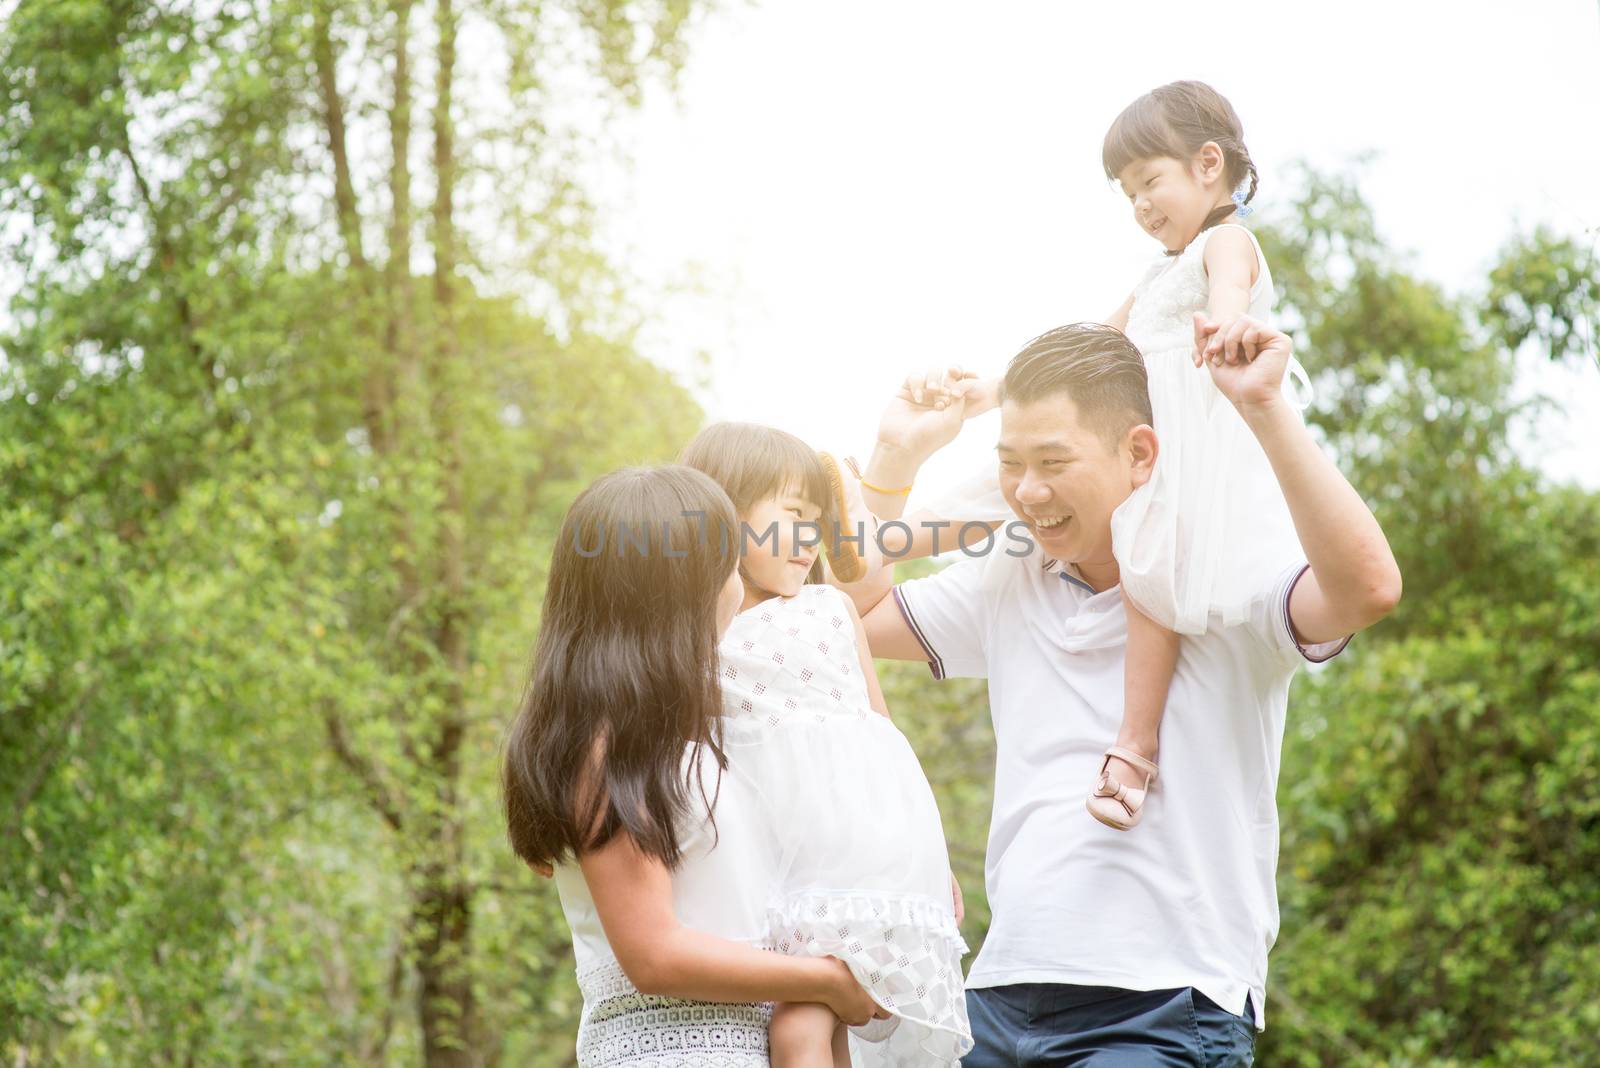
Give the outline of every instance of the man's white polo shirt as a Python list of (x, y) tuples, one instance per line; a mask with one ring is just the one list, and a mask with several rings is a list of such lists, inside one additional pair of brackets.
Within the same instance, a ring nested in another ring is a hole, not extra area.
[(1349, 640), (1302, 647), (1288, 619), (1288, 596), (1306, 568), (1298, 564), (1261, 591), (1244, 623), (1184, 639), (1161, 731), (1160, 774), (1138, 827), (1123, 833), (1101, 825), (1084, 809), (1105, 749), (1116, 737), (1123, 709), (1126, 624), (1120, 586), (1099, 593), (1039, 552), (1009, 558), (998, 546), (989, 558), (961, 561), (930, 577), (901, 583), (893, 594), (924, 649), (936, 677), (986, 677), (997, 747), (994, 802), (985, 869), (992, 923), (966, 982), (969, 988), (1040, 982), (1155, 990), (1192, 986), (1224, 1008), (1242, 1015), (1248, 993), (1263, 1027), (1267, 956), (1279, 927), (1275, 880), (1279, 836), (1275, 797), (1289, 683), (1301, 662), (1328, 660)]

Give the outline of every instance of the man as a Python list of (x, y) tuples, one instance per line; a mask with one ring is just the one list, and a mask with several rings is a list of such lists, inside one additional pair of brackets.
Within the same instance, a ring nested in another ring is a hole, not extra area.
[[(1386, 539), (1364, 502), (1318, 447), (1281, 391), (1291, 346), (1284, 334), (1246, 317), (1224, 329), (1197, 319), (1197, 341), (1216, 387), (1247, 424), (1273, 466), (1304, 550), (1305, 561), (1265, 581), (1246, 621), (1185, 640), (1162, 727), (1162, 770), (1140, 828), (1126, 835), (1099, 825), (1084, 810), (1080, 785), (1091, 779), (1121, 718), (1126, 624), (1109, 522), (1116, 507), (1149, 478), (1160, 449), (1150, 419), (1142, 358), (1125, 336), (1109, 327), (1081, 323), (1043, 334), (1014, 359), (999, 387), (1001, 492), (1027, 529), (1029, 556), (1004, 555), (1017, 542), (1001, 540), (988, 558), (962, 561), (929, 578), (902, 583), (863, 614), (874, 656), (928, 662), (936, 677), (987, 677), (997, 747), (995, 797), (985, 870), (993, 923), (968, 978), (968, 1007), (977, 1043), (966, 1068), (1031, 1065), (1251, 1064), (1255, 1030), (1263, 1025), (1267, 955), (1277, 933), (1275, 795), (1289, 684), (1300, 663), (1326, 660), (1395, 606), (1402, 581)], [(962, 399), (940, 408), (915, 405), (911, 389), (890, 406), (862, 481), (869, 507), (894, 519), (921, 464), (960, 429)]]

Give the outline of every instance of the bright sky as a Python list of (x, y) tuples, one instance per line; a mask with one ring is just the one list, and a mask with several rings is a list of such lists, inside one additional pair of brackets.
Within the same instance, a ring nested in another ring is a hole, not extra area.
[[(881, 404), (906, 371), (947, 360), (997, 372), (1024, 341), (1054, 324), (1107, 316), (1159, 250), (1131, 223), (1124, 199), (1102, 176), (1098, 154), (1105, 129), (1121, 108), (1150, 87), (1185, 76), (1210, 81), (1234, 102), (1262, 177), (1262, 215), (1284, 205), (1292, 160), (1334, 168), (1365, 152), (1377, 154), (1360, 178), (1383, 232), (1422, 274), (1455, 289), (1483, 286), (1489, 264), (1512, 232), (1543, 222), (1589, 241), (1600, 240), (1600, 12), (1597, 0), (1528, 0), (1522, 3), (1146, 3), (1134, 5), (1002, 2), (975, 4), (866, 0), (773, 0), (717, 13), (698, 35), (676, 99), (657, 93), (626, 138), (636, 162), (614, 233), (647, 291), (694, 283), (699, 292), (663, 297), (643, 346), (651, 358), (687, 371), (698, 352), (711, 357), (702, 399), (713, 417), (762, 421), (794, 431), (816, 446), (866, 455)], [(1539, 428), (1537, 450), (1550, 473), (1600, 487), (1600, 368), (1532, 374), (1528, 383), (1567, 398), (1569, 416)], [(992, 447), (995, 432), (978, 423), (951, 468)]]

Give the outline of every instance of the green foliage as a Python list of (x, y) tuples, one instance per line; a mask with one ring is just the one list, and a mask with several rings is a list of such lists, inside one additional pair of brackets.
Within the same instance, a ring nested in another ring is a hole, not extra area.
[[(590, 477), (623, 463), (668, 459), (701, 419), (688, 393), (632, 350), (637, 315), (591, 239), (593, 209), (581, 182), (586, 136), (562, 116), (573, 86), (623, 108), (683, 62), (688, 3), (292, 0), (182, 5), (110, 0), (24, 0), (0, 34), (0, 208), (12, 278), (0, 385), (0, 1057), (25, 1064), (569, 1063), (579, 1002), (554, 890), (517, 866), (503, 841), (495, 775), (500, 734), (527, 665), (550, 540), (564, 506)], [(1600, 930), (1592, 878), (1600, 866), (1600, 617), (1596, 495), (1543, 483), (1510, 450), (1512, 353), (1527, 346), (1574, 363), (1592, 359), (1599, 278), (1591, 249), (1541, 230), (1511, 243), (1480, 293), (1450, 294), (1412, 275), (1386, 247), (1352, 180), (1307, 174), (1296, 210), (1261, 234), (1319, 396), (1310, 418), (1390, 532), (1407, 581), (1402, 609), (1293, 694), (1281, 787), (1283, 936), (1275, 953), (1263, 1064), (1583, 1064), (1600, 1021)], [(983, 686), (885, 664), (885, 693), (937, 790), (976, 949), (989, 922), (981, 879), (994, 758)], [(449, 92), (505, 106), (452, 111)], [(456, 38), (488, 51), (449, 66)]]
[(1596, 260), (1594, 242), (1586, 248), (1571, 238), (1560, 237), (1541, 227), (1528, 237), (1520, 238), (1507, 249), (1501, 261), (1491, 273), (1485, 320), (1505, 348), (1514, 350), (1531, 340), (1553, 360), (1583, 355), (1600, 367), (1600, 352), (1597, 348), (1596, 324), (1600, 322), (1600, 266)]
[(1508, 397), (1515, 348), (1530, 342), (1558, 359), (1585, 355), (1578, 338), (1592, 336), (1596, 271), (1571, 242), (1540, 231), (1512, 243), (1491, 273), (1488, 294), (1451, 298), (1416, 280), (1384, 249), (1350, 180), (1309, 176), (1295, 214), (1262, 234), (1320, 393), (1311, 421), (1328, 439), (1389, 533), (1407, 583), (1400, 612), (1364, 636), (1329, 670), (1301, 678), (1292, 696), (1280, 786), (1282, 935), (1272, 958), (1270, 1025), (1260, 1048), (1263, 1063), (1315, 1065), (1570, 1065), (1591, 1060), (1600, 1000), (1600, 923), (1592, 876), (1600, 866), (1600, 782), (1593, 759), (1600, 742), (1600, 639), (1595, 561), (1600, 551), (1600, 496), (1574, 488), (1548, 486), (1509, 451), (1505, 432), (1520, 414)]
[[(561, 1063), (570, 1055), (547, 1041), (575, 1020), (569, 949), (553, 896), (504, 847), (494, 767), (536, 621), (550, 536), (577, 486), (617, 464), (668, 459), (701, 419), (685, 389), (637, 355), (616, 275), (591, 248), (589, 204), (566, 172), (586, 157), (582, 130), (551, 127), (552, 81), (628, 102), (681, 59), (687, 5), (288, 1), (188, 5), (69, 0), (15, 4), (0, 40), (0, 199), (14, 278), (0, 379), (0, 1054), (9, 1062), (83, 1064)], [(508, 103), (505, 121), (466, 120), (449, 104), (469, 89)], [(456, 33), (508, 62), (453, 61)], [(516, 170), (496, 184), (484, 159)], [(518, 70), (498, 86), (484, 72)]]

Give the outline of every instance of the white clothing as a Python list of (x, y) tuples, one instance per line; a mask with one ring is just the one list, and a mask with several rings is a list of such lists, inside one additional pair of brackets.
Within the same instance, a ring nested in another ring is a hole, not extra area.
[[(1265, 320), (1275, 299), (1270, 272), (1252, 233), (1235, 223), (1204, 230), (1179, 257), (1162, 257), (1136, 287), (1126, 332), (1145, 358), (1154, 424), (1160, 447), (1153, 477), (1129, 497), (1112, 516), (1113, 549), (1126, 593), (1151, 619), (1182, 634), (1201, 633), (1214, 617), (1228, 624), (1243, 622), (1260, 587), (1303, 554), (1278, 483), (1262, 449), (1231, 403), (1217, 390), (1207, 369), (1193, 366), (1193, 313), (1206, 310), (1209, 288), (1203, 257), (1209, 240), (1221, 230), (1237, 229), (1249, 235), (1256, 252), (1258, 275), (1250, 290), (1249, 315)], [(937, 516), (954, 521), (1016, 518), (999, 489), (995, 464), (991, 463), (935, 497), (925, 506)], [(1303, 396), (1291, 400), (1301, 410), (1309, 400), (1309, 383), (1299, 362), (1291, 359), (1288, 377), (1299, 383)]]
[[(1125, 592), (1151, 619), (1182, 634), (1202, 633), (1214, 617), (1229, 626), (1245, 619), (1261, 586), (1303, 554), (1278, 482), (1260, 445), (1235, 408), (1217, 389), (1207, 368), (1193, 366), (1193, 314), (1206, 309), (1210, 287), (1203, 258), (1210, 239), (1225, 229), (1246, 233), (1256, 253), (1257, 277), (1249, 292), (1249, 315), (1262, 321), (1270, 316), (1275, 297), (1270, 271), (1253, 234), (1235, 223), (1204, 230), (1181, 254), (1156, 265), (1135, 290), (1126, 332), (1145, 357), (1153, 416), (1160, 448), (1153, 476), (1118, 508), (1111, 520), (1113, 547)], [(1296, 362), (1289, 377), (1306, 378)]]
[(953, 1065), (972, 1045), (961, 980), (961, 959), (967, 950), (954, 921), (947, 850), (935, 798), (913, 751), (893, 722), (871, 709), (849, 606), (833, 586), (808, 585), (792, 598), (772, 598), (737, 615), (721, 643), (728, 762), (762, 795), (776, 854), (771, 896), (765, 899), (768, 938), (784, 953), (839, 957), (893, 1018), (854, 1031), (851, 1044), (855, 1065)]
[(1305, 565), (1293, 566), (1261, 584), (1241, 621), (1229, 625), (1214, 617), (1206, 633), (1183, 642), (1163, 721), (1161, 775), (1136, 832), (1122, 833), (1101, 825), (1084, 810), (1082, 784), (1092, 781), (1123, 713), (1126, 618), (1120, 586), (1096, 593), (1069, 568), (1046, 558), (1036, 547), (1018, 558), (1000, 551), (897, 586), (893, 595), (938, 677), (986, 677), (997, 746), (994, 804), (985, 870), (993, 923), (966, 980), (969, 988), (1041, 981), (1147, 990), (1193, 986), (1222, 1007), (1242, 1015), (1247, 992), (1263, 1026), (1268, 954), (1279, 927), (1275, 880), (1279, 840), (1275, 797), (1289, 683), (1301, 661), (1328, 659), (1345, 643), (1301, 647), (1288, 620), (1288, 596)]
[[(641, 993), (629, 982), (607, 941), (589, 890), (576, 863), (556, 867), (555, 878), (564, 915), (572, 933), (578, 984), (584, 999), (577, 1041), (577, 1061), (580, 1068), (768, 1068), (768, 1032), (772, 1003), (710, 1003)], [(702, 748), (700, 765), (705, 796), (714, 802), (715, 828), (702, 808), (679, 824), (681, 863), (672, 876), (674, 913), (685, 926), (754, 946), (768, 948), (765, 907), (772, 867), (761, 805), (748, 780), (732, 767), (718, 774), (714, 755)]]

